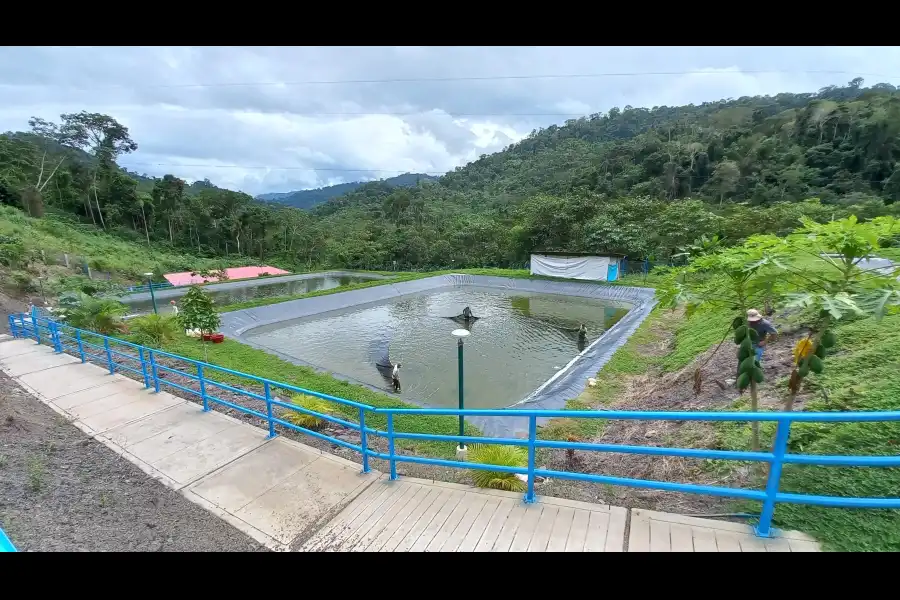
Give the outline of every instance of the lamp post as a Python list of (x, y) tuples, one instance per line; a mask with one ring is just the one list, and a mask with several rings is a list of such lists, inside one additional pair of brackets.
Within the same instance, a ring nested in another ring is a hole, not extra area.
[[(457, 337), (458, 357), (458, 407), (460, 411), (464, 410), (464, 379), (463, 356), (463, 339), (471, 334), (467, 329), (457, 329), (452, 332), (453, 336)], [(467, 448), (460, 439), (457, 449), (457, 459), (462, 461), (466, 460), (467, 454)], [(464, 429), (464, 417), (461, 413), (459, 416), (459, 437), (465, 436)]]
[(152, 285), (152, 279), (153, 273), (144, 273), (144, 276), (148, 278), (147, 280), (152, 302), (154, 313), (158, 315), (158, 311), (154, 293)]

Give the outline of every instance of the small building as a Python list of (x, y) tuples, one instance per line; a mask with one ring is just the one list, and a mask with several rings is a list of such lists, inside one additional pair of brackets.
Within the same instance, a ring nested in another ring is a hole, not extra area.
[(547, 251), (531, 253), (530, 269), (531, 275), (537, 275), (561, 278), (595, 281), (617, 281), (624, 272), (626, 264), (624, 255), (612, 254), (596, 255), (598, 254)]

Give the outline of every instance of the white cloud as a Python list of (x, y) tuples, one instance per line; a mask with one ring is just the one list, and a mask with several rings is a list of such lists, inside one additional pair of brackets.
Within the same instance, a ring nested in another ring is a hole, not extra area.
[[(865, 48), (555, 47), (302, 47), (249, 48), (245, 47), (74, 47), (0, 47), (0, 130), (25, 129), (32, 114), (53, 120), (61, 113), (85, 110), (110, 114), (129, 127), (140, 150), (119, 162), (131, 169), (156, 175), (170, 172), (188, 179), (208, 178), (217, 184), (256, 193), (289, 190), (354, 180), (389, 177), (404, 171), (443, 172), (518, 140), (533, 129), (616, 106), (680, 105), (748, 95), (811, 91), (863, 75), (869, 84), (881, 81), (897, 84), (897, 77), (872, 75), (900, 59), (900, 49), (892, 47)], [(535, 78), (534, 75), (603, 75), (597, 76)]]

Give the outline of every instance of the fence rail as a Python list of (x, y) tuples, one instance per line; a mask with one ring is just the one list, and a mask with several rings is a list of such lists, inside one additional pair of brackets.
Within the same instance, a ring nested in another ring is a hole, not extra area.
[(162, 282), (160, 283), (156, 283), (133, 286), (126, 288), (126, 291), (130, 293), (135, 293), (148, 292), (152, 289), (153, 290), (165, 289), (175, 287), (169, 282)]
[[(219, 404), (266, 421), (270, 438), (277, 435), (276, 426), (302, 433), (360, 453), (363, 473), (370, 471), (369, 460), (375, 458), (388, 462), (390, 479), (397, 479), (397, 463), (412, 463), (526, 475), (525, 503), (536, 502), (534, 483), (538, 476), (648, 489), (746, 499), (763, 503), (755, 531), (761, 538), (771, 535), (775, 508), (778, 503), (806, 504), (826, 507), (900, 509), (900, 498), (870, 498), (806, 495), (779, 491), (783, 465), (788, 464), (884, 468), (900, 466), (900, 456), (838, 456), (795, 454), (787, 452), (792, 422), (900, 422), (900, 411), (880, 412), (825, 412), (773, 413), (596, 411), (409, 409), (376, 407), (202, 362), (66, 325), (35, 309), (31, 314), (10, 315), (9, 324), (15, 338), (29, 338), (80, 358), (103, 365), (111, 373), (130, 373), (158, 393), (165, 385), (199, 397), (206, 412), (212, 404)], [(778, 424), (771, 452), (757, 452), (587, 443), (537, 439), (537, 418), (691, 421), (771, 422)], [(542, 448), (766, 463), (770, 467), (764, 490), (647, 480), (537, 468), (536, 451)], [(515, 439), (415, 433), (396, 430), (395, 419), (408, 415), (480, 417), (520, 417), (529, 421), (528, 439)], [(401, 454), (397, 452), (396, 440), (512, 445), (527, 448), (527, 467), (511, 467)], [(275, 412), (276, 408), (309, 415), (359, 433), (358, 445), (292, 423)], [(278, 391), (308, 395), (343, 406), (358, 422), (312, 410), (278, 399)], [(227, 390), (259, 403), (258, 410), (236, 404), (215, 395), (217, 389)], [(373, 436), (387, 440), (387, 453), (373, 448), (369, 442)], [(176, 374), (194, 384), (196, 388), (171, 381), (165, 374)], [(375, 418), (386, 423), (385, 430), (370, 426)], [(241, 387), (257, 386), (256, 392)]]

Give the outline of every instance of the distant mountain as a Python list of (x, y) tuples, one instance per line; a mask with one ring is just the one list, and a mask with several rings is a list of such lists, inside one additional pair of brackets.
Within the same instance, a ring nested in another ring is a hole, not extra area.
[[(371, 182), (351, 182), (321, 188), (280, 193), (267, 193), (256, 196), (256, 200), (278, 203), (302, 209), (308, 209), (334, 198), (353, 192), (363, 185)], [(421, 181), (437, 181), (437, 177), (425, 174), (407, 173), (380, 181), (385, 184), (396, 187), (411, 187), (416, 185)]]

